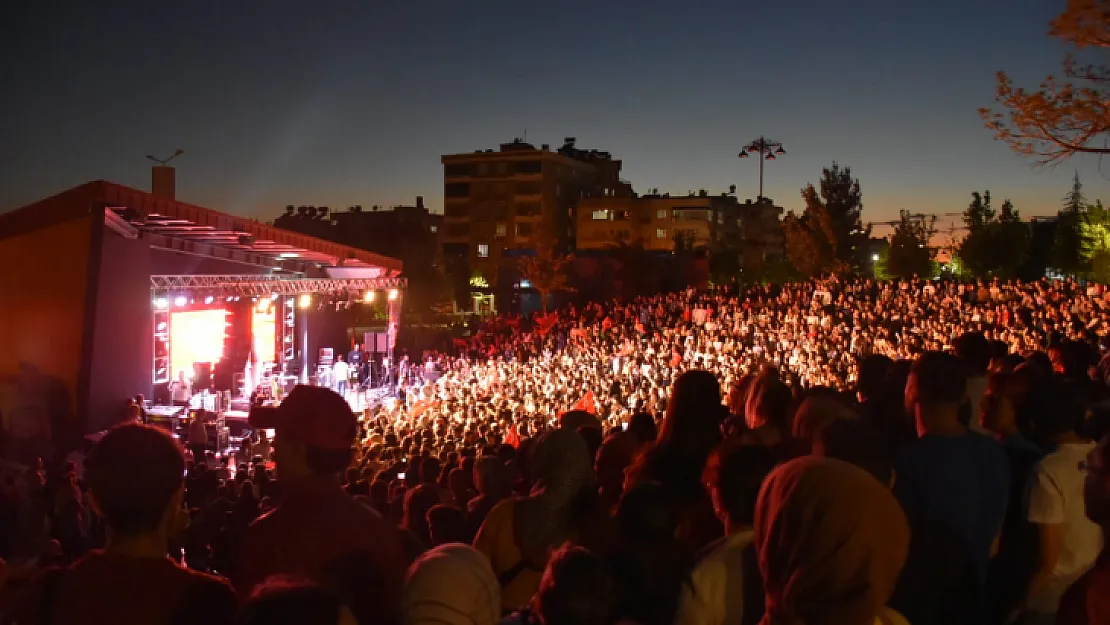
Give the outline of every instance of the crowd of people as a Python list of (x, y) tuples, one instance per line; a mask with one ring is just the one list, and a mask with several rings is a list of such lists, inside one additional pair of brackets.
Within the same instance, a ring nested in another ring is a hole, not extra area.
[(0, 512), (0, 610), (11, 623), (267, 623), (638, 625), (1110, 624), (1110, 555), (1099, 558), (1110, 519), (1110, 356), (1110, 291), (1070, 281), (1007, 283), (828, 281), (713, 291), (565, 308), (535, 318), (496, 318), (452, 354), (429, 354), (424, 367), (407, 368), (396, 397), (357, 416), (336, 392), (299, 386), (276, 408), (256, 407), (249, 420), (257, 432), (276, 432), (230, 463), (191, 457), (165, 431), (132, 423), (108, 431), (82, 464), (26, 468), (5, 481)]

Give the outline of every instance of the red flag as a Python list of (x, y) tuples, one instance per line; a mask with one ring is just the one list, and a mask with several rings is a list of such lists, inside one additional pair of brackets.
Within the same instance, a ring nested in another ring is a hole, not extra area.
[(520, 438), (515, 428), (510, 427), (504, 438), (504, 442), (510, 445), (515, 448), (519, 448), (520, 442)]
[(597, 404), (595, 396), (592, 391), (588, 391), (574, 406), (571, 410), (582, 410), (596, 416), (597, 410)]

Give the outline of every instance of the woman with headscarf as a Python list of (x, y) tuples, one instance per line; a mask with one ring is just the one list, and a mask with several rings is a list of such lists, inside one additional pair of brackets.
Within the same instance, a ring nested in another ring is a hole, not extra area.
[(758, 497), (755, 524), (755, 544), (765, 589), (765, 613), (760, 625), (908, 625), (904, 617), (885, 606), (894, 591), (909, 548), (909, 527), (900, 506), (888, 489), (867, 472), (848, 463), (830, 458), (802, 457), (780, 466), (769, 475)]
[(416, 560), (409, 569), (402, 595), (402, 622), (406, 625), (493, 625), (499, 621), (501, 613), (500, 589), (497, 578), (485, 556), (471, 546), (459, 543), (448, 543), (432, 549)]
[(584, 505), (593, 488), (592, 459), (583, 438), (574, 430), (562, 428), (548, 432), (538, 439), (530, 460), (530, 468), (535, 480), (528, 497), (502, 501), (489, 512), (475, 539), (474, 546), (488, 558), (498, 578), (501, 589), (502, 608), (507, 612), (525, 605), (537, 591), (551, 551), (567, 541), (578, 537), (583, 524)]

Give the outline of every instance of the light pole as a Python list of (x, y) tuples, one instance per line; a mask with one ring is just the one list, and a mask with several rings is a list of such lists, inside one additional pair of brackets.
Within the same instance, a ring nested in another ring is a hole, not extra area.
[(763, 196), (763, 182), (764, 160), (774, 160), (779, 156), (785, 155), (786, 153), (781, 142), (770, 140), (761, 135), (759, 138), (744, 146), (738, 156), (740, 158), (748, 158), (750, 153), (757, 153), (759, 160), (759, 192), (758, 201), (762, 202)]

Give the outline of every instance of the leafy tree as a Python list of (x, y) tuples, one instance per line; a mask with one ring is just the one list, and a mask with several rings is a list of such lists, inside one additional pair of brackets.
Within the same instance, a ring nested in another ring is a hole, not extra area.
[(1064, 204), (1058, 212), (1058, 220), (1055, 231), (1051, 257), (1052, 266), (1064, 275), (1083, 275), (1088, 268), (1084, 253), (1083, 233), (1081, 228), (1086, 208), (1086, 201), (1082, 191), (1082, 184), (1076, 171), (1073, 180), (1072, 189), (1064, 196)]
[(556, 253), (554, 242), (545, 240), (537, 246), (536, 255), (523, 257), (519, 260), (518, 267), (522, 279), (528, 280), (531, 284), (540, 294), (543, 311), (547, 314), (549, 294), (557, 292), (575, 292), (574, 287), (570, 285), (566, 271), (567, 267), (573, 260), (573, 255), (561, 255)]
[(1027, 226), (1021, 222), (1019, 213), (1007, 199), (997, 212), (992, 206), (990, 192), (981, 193), (972, 192), (972, 201), (964, 212), (964, 221), (968, 228), (968, 233), (959, 245), (957, 251), (967, 271), (973, 276), (1010, 278), (1014, 276), (1028, 254), (1031, 238)]
[[(998, 72), (996, 102), (1001, 111), (982, 107), (980, 114), (989, 129), (993, 130), (997, 139), (1004, 141), (1018, 154), (1037, 159), (1040, 164), (1053, 164), (1080, 153), (1110, 154), (1110, 147), (1095, 145), (1110, 132), (1110, 68), (1100, 65), (1080, 65), (1069, 53), (1063, 63), (1063, 81), (1049, 75), (1036, 91), (1015, 87), (1005, 72)], [(1110, 48), (1110, 7), (1106, 0), (1068, 0), (1067, 9), (1052, 22), (1049, 34), (1076, 48)]]
[(831, 167), (824, 168), (818, 188), (808, 184), (801, 192), (805, 207), (802, 215), (788, 214), (783, 223), (789, 259), (803, 275), (813, 276), (823, 273), (843, 273), (862, 270), (868, 266), (867, 245), (870, 235), (870, 228), (862, 223), (862, 197), (858, 179), (852, 178), (851, 170), (834, 162)]
[[(936, 264), (932, 257), (931, 239), (936, 232), (935, 224), (936, 216), (927, 217), (912, 214), (906, 210), (901, 210), (899, 223), (895, 226), (882, 270), (891, 277), (910, 278), (915, 276), (924, 277), (932, 277), (936, 272)], [(884, 260), (881, 254), (879, 260)]]
[(1080, 234), (1082, 246), (1081, 256), (1088, 268), (1089, 276), (1097, 282), (1110, 282), (1110, 210), (1103, 207), (1101, 200), (1096, 203), (1088, 206), (1080, 218)]

